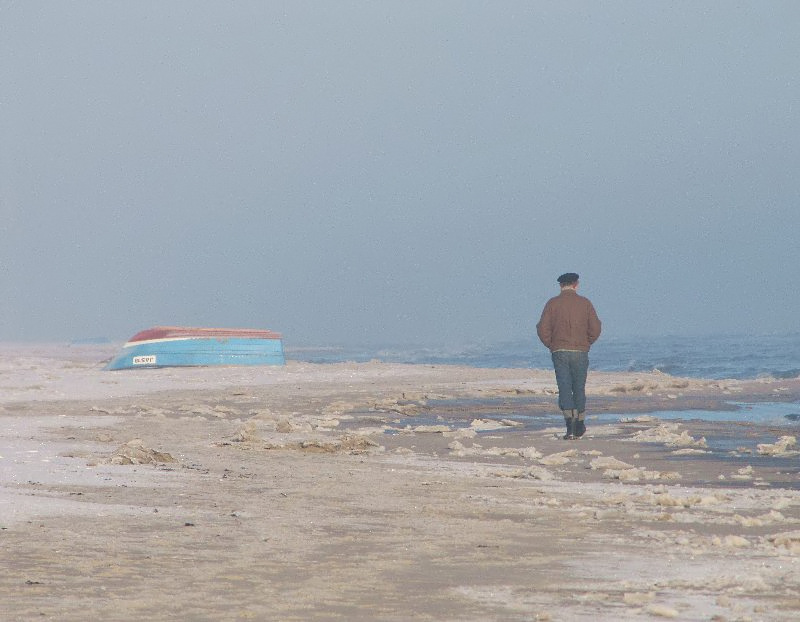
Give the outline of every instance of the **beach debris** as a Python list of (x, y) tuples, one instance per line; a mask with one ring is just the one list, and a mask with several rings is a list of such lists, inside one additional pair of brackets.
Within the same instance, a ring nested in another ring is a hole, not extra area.
[(457, 429), (448, 431), (443, 433), (444, 436), (457, 439), (466, 439), (473, 438), (477, 435), (477, 431), (473, 429), (469, 428), (457, 428)]
[(178, 407), (178, 411), (186, 414), (195, 415), (201, 415), (216, 418), (225, 418), (228, 416), (235, 415), (236, 411), (233, 409), (219, 404), (212, 406), (205, 404), (189, 404)]
[(537, 466), (533, 466), (526, 469), (518, 469), (510, 471), (496, 471), (492, 473), (495, 477), (504, 477), (516, 479), (534, 479), (542, 481), (551, 481), (556, 479), (554, 474), (545, 468)]
[(641, 468), (617, 469), (608, 469), (604, 471), (603, 477), (609, 479), (614, 479), (623, 482), (654, 481), (659, 480), (677, 480), (682, 478), (680, 473), (673, 471), (652, 471)]
[(535, 447), (529, 446), (530, 447), (520, 448), (518, 451), (521, 458), (528, 460), (537, 460), (543, 456)]
[(738, 524), (744, 527), (759, 527), (772, 524), (787, 522), (786, 517), (781, 513), (775, 510), (772, 510), (768, 513), (754, 517), (747, 517), (736, 514), (733, 517), (734, 521)]
[(250, 417), (254, 419), (267, 420), (267, 421), (275, 419), (275, 415), (272, 410), (266, 407), (261, 408), (252, 410), (248, 413)]
[(754, 470), (751, 464), (746, 466), (738, 469), (736, 473), (730, 476), (732, 479), (741, 480), (751, 480), (753, 477)]
[(555, 479), (555, 475), (550, 471), (542, 467), (536, 466), (531, 466), (527, 471), (527, 477), (533, 479), (544, 481), (549, 481)]
[(318, 448), (330, 452), (343, 452), (351, 454), (362, 454), (374, 449), (381, 449), (380, 445), (366, 437), (358, 435), (348, 434), (332, 441), (306, 441), (301, 444), (301, 448), (305, 450), (313, 450)]
[(713, 537), (711, 542), (713, 546), (731, 548), (748, 548), (753, 544), (747, 539), (738, 535), (728, 535), (723, 538), (717, 536)]
[(668, 618), (677, 618), (680, 614), (676, 609), (660, 604), (651, 604), (646, 607), (645, 612), (653, 616)]
[(699, 455), (711, 453), (709, 452), (711, 451), (702, 449), (694, 448), (683, 448), (675, 450), (671, 453), (676, 456), (683, 455)]
[(677, 497), (665, 492), (666, 493), (654, 494), (652, 495), (651, 500), (652, 504), (658, 507), (680, 507), (689, 508), (695, 505), (700, 505), (700, 498), (695, 496), (685, 497)]
[(786, 549), (793, 554), (800, 554), (800, 531), (791, 531), (772, 535), (768, 537), (768, 541), (776, 547)]
[(575, 457), (577, 454), (577, 450), (572, 449), (563, 452), (553, 453), (538, 460), (539, 464), (546, 466), (560, 466), (569, 463), (571, 458)]
[(277, 421), (275, 428), (276, 432), (287, 434), (297, 432), (308, 432), (312, 431), (312, 426), (306, 422), (295, 423), (285, 418)]
[[(655, 488), (647, 494), (636, 497), (639, 502), (657, 507), (686, 508), (707, 508), (716, 507), (720, 505), (727, 504), (730, 500), (724, 495), (692, 495), (682, 496), (674, 494), (679, 489), (669, 488), (661, 485), (660, 489)], [(623, 496), (619, 503), (626, 504), (630, 499), (627, 502)]]
[(615, 469), (620, 470), (633, 468), (633, 465), (621, 461), (612, 456), (608, 456), (604, 457), (599, 457), (591, 460), (590, 465), (592, 470), (609, 469)]
[(775, 444), (757, 444), (757, 450), (758, 454), (779, 457), (795, 456), (800, 454), (797, 450), (789, 450), (790, 447), (797, 447), (797, 440), (795, 436), (789, 435), (783, 435)]
[(659, 385), (653, 384), (646, 385), (644, 382), (636, 381), (628, 385), (616, 385), (607, 390), (611, 393), (620, 393), (624, 394), (630, 392), (638, 393), (647, 389), (651, 390), (655, 390), (659, 388)]
[(373, 404), (372, 409), (381, 412), (391, 412), (407, 416), (411, 416), (418, 415), (421, 411), (424, 404), (415, 401), (401, 400), (389, 398), (377, 401)]
[(772, 510), (781, 510), (789, 508), (795, 505), (798, 503), (796, 498), (788, 497), (780, 497), (773, 499), (770, 505)]
[(411, 428), (414, 433), (441, 433), (448, 432), (452, 429), (448, 426), (444, 425), (422, 425)]
[(172, 463), (176, 462), (175, 458), (168, 453), (158, 451), (145, 447), (141, 439), (134, 439), (124, 444), (113, 452), (109, 461), (112, 465), (123, 465), (152, 464), (161, 463)]
[(636, 606), (643, 606), (653, 601), (656, 595), (652, 592), (625, 592), (623, 595), (623, 603)]
[(525, 478), (527, 474), (527, 471), (523, 469), (517, 469), (513, 470), (492, 471), (489, 474), (495, 477), (502, 478), (511, 478), (518, 479)]
[(164, 408), (162, 408), (144, 405), (133, 405), (133, 408), (136, 412), (136, 416), (150, 416), (154, 417), (165, 418), (172, 412)]
[(498, 447), (494, 446), (485, 450), (484, 454), (488, 456), (505, 456), (520, 457), (520, 450), (516, 448), (502, 447)]
[(320, 453), (346, 453), (355, 455), (368, 453), (372, 451), (385, 451), (384, 447), (364, 436), (356, 434), (346, 434), (338, 438), (332, 439), (311, 439), (288, 443), (266, 443), (263, 448), (270, 450), (295, 450)]
[(257, 442), (262, 440), (261, 436), (259, 435), (255, 421), (247, 421), (239, 430), (232, 439), (233, 442), (238, 442), (242, 443), (247, 442)]
[(493, 457), (491, 456), (510, 457), (516, 457), (531, 460), (535, 460), (541, 457), (541, 453), (533, 447), (520, 448), (498, 447), (492, 447), (485, 449), (480, 444), (474, 444), (470, 447), (466, 447), (459, 440), (454, 440), (447, 446), (455, 457), (476, 456)]
[(474, 451), (474, 448), (466, 448), (460, 441), (456, 440), (448, 444), (448, 448), (454, 456), (459, 457), (463, 457), (475, 452)]
[(707, 442), (704, 436), (698, 439), (693, 438), (685, 429), (679, 432), (680, 423), (662, 423), (653, 428), (638, 431), (631, 436), (628, 440), (636, 442), (646, 442), (661, 443), (670, 447), (698, 447), (707, 448)]
[(357, 410), (358, 406), (355, 402), (341, 401), (335, 401), (325, 406), (322, 410), (323, 414), (334, 417), (337, 417), (345, 413)]

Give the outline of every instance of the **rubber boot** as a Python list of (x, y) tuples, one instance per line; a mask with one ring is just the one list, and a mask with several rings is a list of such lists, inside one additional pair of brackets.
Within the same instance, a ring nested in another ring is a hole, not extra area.
[(574, 410), (563, 410), (562, 412), (564, 416), (566, 427), (566, 433), (563, 437), (563, 440), (575, 440), (575, 425), (576, 419)]
[(575, 439), (579, 439), (585, 434), (586, 430), (585, 422), (584, 417), (584, 413), (578, 413), (574, 419), (575, 423), (575, 427), (574, 434)]

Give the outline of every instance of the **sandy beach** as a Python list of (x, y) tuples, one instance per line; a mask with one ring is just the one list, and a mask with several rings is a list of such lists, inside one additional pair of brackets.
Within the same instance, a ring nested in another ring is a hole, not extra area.
[[(627, 414), (613, 424), (589, 417), (587, 437), (579, 441), (561, 441), (552, 371), (370, 363), (313, 364), (292, 362), (281, 368), (166, 369), (105, 372), (99, 363), (103, 348), (66, 349), (62, 356), (7, 345), (0, 353), (0, 545), (0, 617), (4, 620), (658, 620), (796, 620), (800, 614), (800, 451), (790, 427), (665, 421), (647, 415), (658, 410), (729, 409), (731, 402), (800, 402), (800, 380), (690, 380), (657, 373), (592, 373), (588, 382), (589, 415)], [(708, 439), (731, 436), (731, 451), (710, 450)]]

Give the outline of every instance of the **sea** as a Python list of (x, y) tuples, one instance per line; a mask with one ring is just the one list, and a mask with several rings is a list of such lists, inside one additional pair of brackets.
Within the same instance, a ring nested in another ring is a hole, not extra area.
[[(600, 371), (645, 372), (655, 370), (678, 377), (718, 379), (794, 378), (800, 376), (800, 332), (758, 334), (726, 334), (697, 336), (677, 335), (638, 337), (602, 337), (592, 348), (590, 354), (590, 369)], [(552, 366), (550, 354), (538, 340), (532, 338), (493, 343), (476, 343), (460, 346), (395, 346), (390, 344), (359, 346), (295, 347), (287, 344), (286, 353), (290, 359), (316, 363), (381, 361), (395, 363), (466, 365), (487, 368), (525, 368), (548, 369)]]
[[(724, 334), (697, 336), (677, 335), (638, 337), (602, 337), (592, 348), (590, 354), (590, 371), (648, 372), (656, 370), (673, 376), (698, 379), (787, 379), (800, 377), (800, 332), (757, 334)], [(370, 346), (286, 347), (287, 358), (302, 361), (320, 363), (381, 361), (395, 363), (442, 365), (447, 364), (491, 368), (517, 368), (552, 369), (550, 354), (538, 340), (531, 338), (495, 343), (475, 343), (461, 347), (401, 346), (386, 345)], [(657, 418), (672, 420), (692, 419), (719, 423), (779, 426), (789, 434), (800, 434), (800, 402), (773, 402), (745, 403), (731, 402), (729, 411), (658, 411), (653, 413)], [(607, 413), (599, 417), (609, 423), (624, 419), (624, 414)], [(506, 415), (513, 419), (526, 417), (510, 412)], [(556, 414), (549, 423), (557, 425), (559, 418)]]

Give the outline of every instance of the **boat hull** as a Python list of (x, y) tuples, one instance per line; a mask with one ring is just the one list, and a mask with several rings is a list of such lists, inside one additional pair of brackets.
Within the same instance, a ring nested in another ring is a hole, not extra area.
[(187, 366), (228, 366), (283, 365), (285, 362), (282, 341), (276, 333), (266, 338), (259, 334), (255, 336), (248, 336), (244, 330), (241, 335), (232, 335), (233, 331), (220, 331), (220, 335), (215, 335), (208, 329), (197, 329), (203, 333), (193, 336), (190, 330), (183, 329), (179, 336), (166, 336), (153, 339), (145, 339), (137, 340), (136, 337), (124, 345), (120, 354), (109, 362), (105, 369), (110, 370)]

